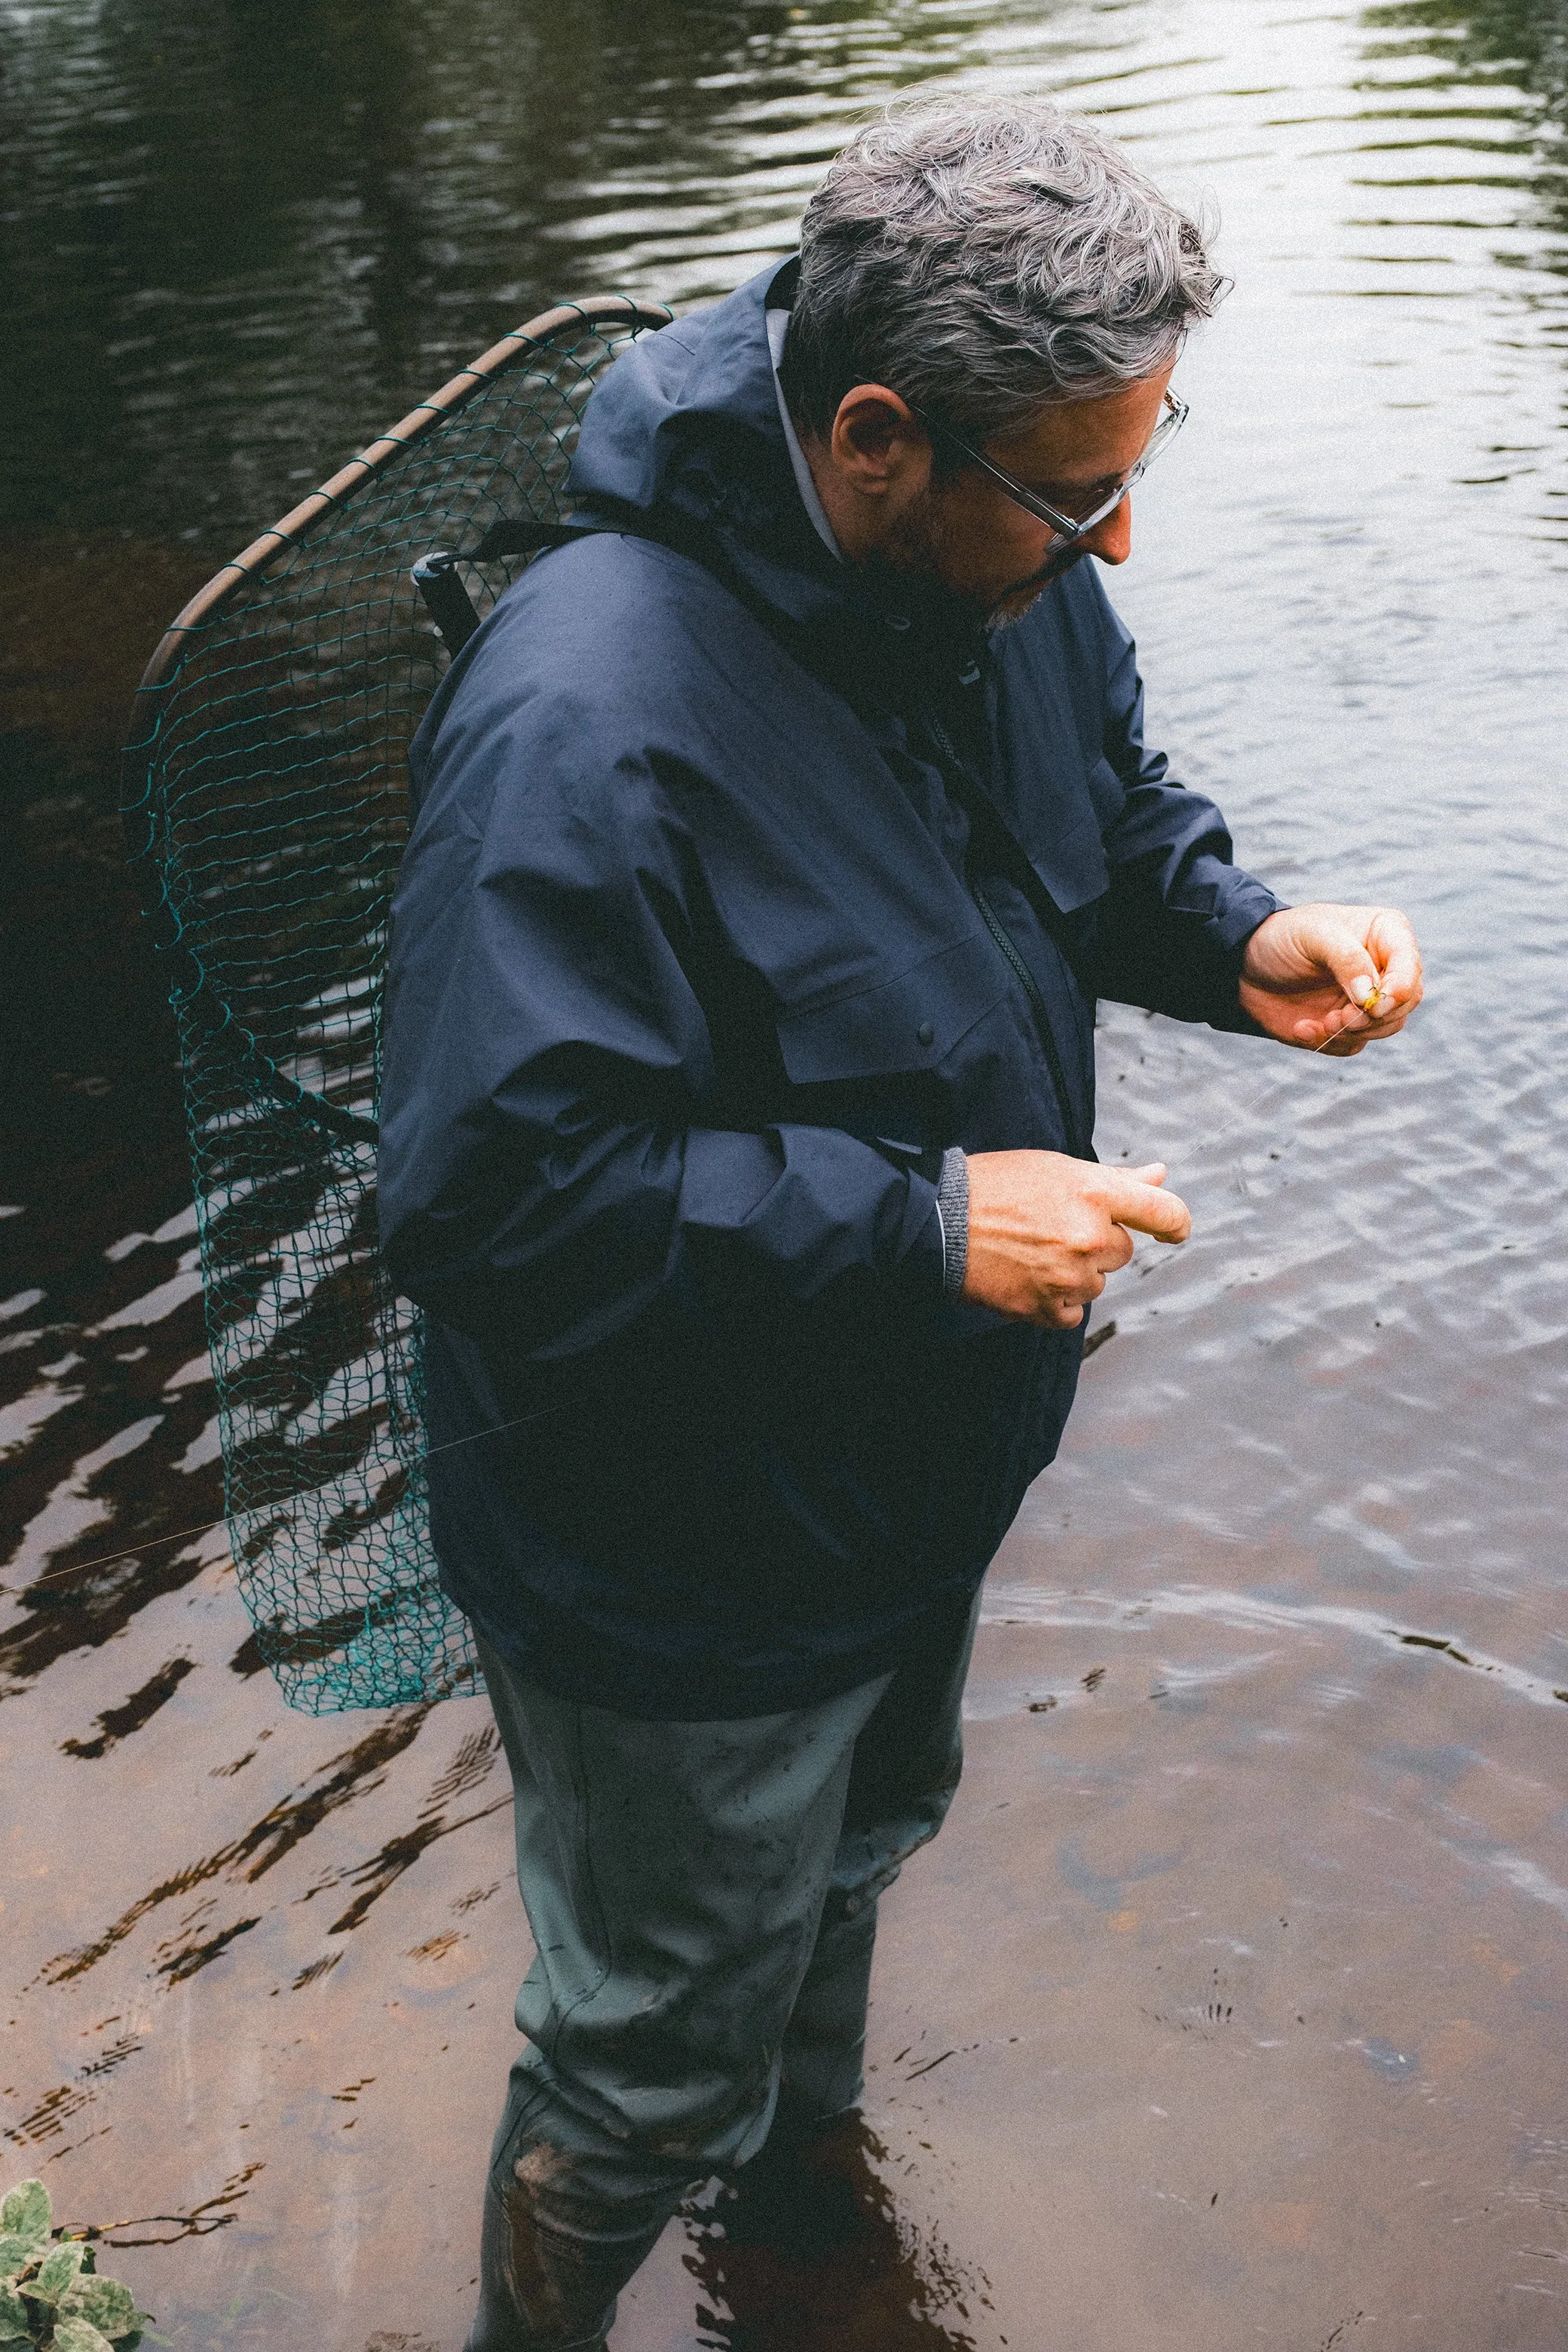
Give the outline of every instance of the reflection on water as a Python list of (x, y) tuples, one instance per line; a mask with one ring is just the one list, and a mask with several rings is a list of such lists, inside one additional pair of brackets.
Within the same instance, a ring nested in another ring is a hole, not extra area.
[(873, 2023), (872, 2135), (848, 2153), (837, 2222), (781, 2249), (711, 2192), (625, 2300), (623, 2352), (824, 2342), (1080, 2347), (1547, 2352), (1568, 2303), (1568, 2145), (1555, 2019), (1564, 1990), (1568, 1217), (1563, 1185), (1568, 872), (1560, 813), (1568, 23), (1557, 0), (1256, 9), (1247, 0), (542, 6), (534, 0), (254, 0), (193, 12), (156, 0), (0, 2), (0, 373), (14, 429), (0, 492), (3, 1104), (0, 1422), (10, 1562), (0, 1573), (1, 1751), (28, 1798), (9, 1824), (7, 2155), (75, 2217), (192, 2216), (119, 2265), (176, 2343), (447, 2352), (467, 2324), (473, 2186), (510, 2043), (510, 1990), (526, 1958), (488, 1718), (473, 1702), (317, 1725), (283, 1713), (240, 1615), (219, 1537), (181, 1538), (218, 1508), (219, 1486), (167, 1027), (119, 856), (111, 771), (128, 688), (163, 620), (215, 562), (457, 364), (556, 294), (622, 288), (691, 302), (786, 248), (800, 205), (847, 124), (888, 93), (932, 79), (1058, 91), (1108, 121), (1177, 194), (1217, 203), (1235, 296), (1182, 366), (1194, 422), (1137, 503), (1138, 553), (1114, 588), (1142, 644), (1155, 732), (1228, 809), (1245, 857), (1291, 894), (1396, 898), (1424, 932), (1433, 989), (1419, 1025), (1393, 1051), (1332, 1066), (1106, 1008), (1100, 1039), (1103, 1156), (1170, 1159), (1195, 1239), (1118, 1277), (1062, 1460), (1036, 1487), (995, 1570), (970, 1696), (970, 1769), (950, 1830), (891, 1897)]
[[(1281, 134), (1311, 121), (1361, 157), (1350, 185), (1464, 192), (1452, 219), (1433, 201), (1426, 222), (1448, 249), (1400, 257), (1407, 266), (1467, 267), (1466, 240), (1482, 234), (1481, 268), (1550, 264), (1542, 226), (1563, 227), (1563, 22), (1553, 1), (1485, 0), (1472, 11), (1429, 0), (1337, 16), (1289, 11), (1264, 23), (1237, 6), (1038, 6), (1036, 0), (785, 7), (656, 0), (635, 10), (521, 0), (393, 0), (389, 6), (255, 5), (196, 17), (161, 0), (107, 9), (89, 0), (55, 0), (48, 7), (0, 9), (0, 156), (8, 233), (0, 252), (0, 288), (14, 332), (0, 355), (8, 415), (25, 417), (0, 493), (0, 518), (232, 536), (247, 530), (465, 359), (560, 291), (632, 290), (686, 301), (726, 289), (756, 258), (787, 248), (799, 207), (847, 121), (900, 88), (951, 76), (1060, 90), (1189, 173), (1279, 152)], [(1386, 219), (1335, 220), (1325, 259), (1348, 229), (1417, 226), (1407, 211)], [(1494, 293), (1529, 299), (1499, 275)]]
[[(1449, 0), (1398, 0), (1395, 5), (1369, 7), (1362, 19), (1369, 36), (1368, 53), (1373, 57), (1406, 55), (1412, 40), (1421, 44), (1426, 74), (1460, 89), (1480, 89), (1499, 83), (1509, 95), (1515, 150), (1534, 179), (1542, 217), (1560, 232), (1565, 225), (1564, 162), (1554, 147), (1568, 127), (1568, 21), (1555, 0), (1479, 0), (1468, 9)], [(1470, 184), (1463, 173), (1456, 175), (1456, 185)]]

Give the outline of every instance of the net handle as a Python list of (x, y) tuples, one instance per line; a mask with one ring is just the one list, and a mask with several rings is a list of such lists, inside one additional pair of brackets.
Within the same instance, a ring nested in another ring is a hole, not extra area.
[[(606, 294), (558, 304), (501, 339), (419, 404), (226, 564), (184, 606), (157, 644), (137, 689), (121, 772), (121, 814), (132, 870), (141, 877), (143, 904), (157, 930), (163, 900), (156, 857), (158, 827), (153, 782), (164, 698), (177, 677), (182, 656), (193, 633), (214, 622), (237, 593), (301, 537), (312, 524), (459, 410), (491, 381), (568, 330), (617, 324), (656, 330), (671, 322), (669, 306)], [(218, 1019), (207, 1005), (205, 978), (197, 968), (184, 999), (189, 1008), (216, 1029), (227, 1029), (229, 1044), (268, 1092), (336, 1141), (374, 1141), (375, 1123), (323, 1100), (279, 1071), (224, 1007)]]
[(138, 748), (147, 730), (133, 721), (144, 716), (143, 700), (165, 684), (190, 632), (214, 619), (246, 581), (260, 572), (319, 518), (443, 421), (458, 412), (487, 383), (568, 327), (618, 322), (656, 330), (671, 322), (674, 314), (668, 305), (646, 303), (623, 296), (598, 296), (557, 305), (501, 339), (394, 425), (224, 566), (184, 606), (156, 646), (139, 685), (128, 757)]
[[(176, 673), (190, 634), (216, 619), (233, 596), (300, 538), (309, 526), (466, 404), (487, 383), (571, 327), (624, 324), (656, 330), (670, 323), (674, 314), (668, 305), (644, 302), (629, 297), (604, 295), (558, 304), (501, 339), (455, 375), (216, 572), (177, 614), (153, 650), (136, 691), (121, 772), (121, 813), (133, 869), (149, 860), (154, 845), (150, 792), (163, 696)], [(132, 824), (141, 815), (140, 838)]]

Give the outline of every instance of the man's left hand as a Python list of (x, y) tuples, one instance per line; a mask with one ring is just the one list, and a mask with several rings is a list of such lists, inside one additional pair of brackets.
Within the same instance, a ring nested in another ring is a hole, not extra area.
[(1422, 964), (1413, 929), (1404, 914), (1386, 908), (1309, 904), (1281, 910), (1266, 919), (1247, 942), (1239, 988), (1241, 1008), (1268, 1034), (1283, 1043), (1340, 1057), (1358, 1054), (1372, 1041), (1398, 1034), (1422, 998)]

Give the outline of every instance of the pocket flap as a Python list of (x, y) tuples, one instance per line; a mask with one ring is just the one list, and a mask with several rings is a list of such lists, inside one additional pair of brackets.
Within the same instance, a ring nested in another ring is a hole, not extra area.
[(780, 1010), (775, 1022), (786, 1075), (796, 1085), (818, 1084), (840, 1078), (936, 1069), (963, 1037), (1006, 993), (1007, 980), (989, 936), (978, 931), (909, 966), (894, 976)]
[(1055, 833), (1042, 826), (1026, 845), (1035, 870), (1059, 912), (1067, 916), (1103, 897), (1110, 887), (1110, 874), (1101, 834), (1093, 805), (1086, 801), (1068, 829)]

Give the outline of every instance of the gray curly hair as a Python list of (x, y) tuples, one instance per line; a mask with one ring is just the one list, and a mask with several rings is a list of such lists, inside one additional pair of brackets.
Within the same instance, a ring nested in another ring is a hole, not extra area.
[(1229, 285), (1210, 265), (1203, 226), (1168, 202), (1116, 144), (1090, 124), (1042, 99), (933, 96), (897, 104), (857, 134), (837, 157), (804, 215), (798, 287), (781, 364), (782, 388), (799, 427), (826, 433), (845, 394), (858, 383), (881, 382), (957, 432), (980, 440), (1016, 428), (1046, 404), (1106, 394), (1156, 373), (1174, 357), (1191, 323), (1209, 316)]

